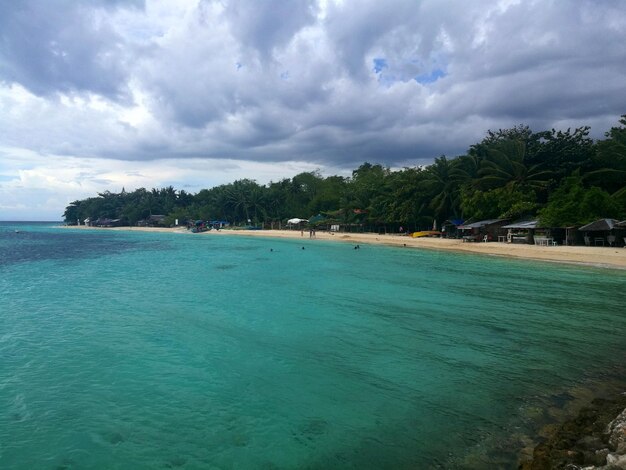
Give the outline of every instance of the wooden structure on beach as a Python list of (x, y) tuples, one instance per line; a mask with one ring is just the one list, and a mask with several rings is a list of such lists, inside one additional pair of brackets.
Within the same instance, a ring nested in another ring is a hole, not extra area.
[(164, 226), (166, 216), (164, 215), (150, 215), (148, 218), (141, 220), (137, 222), (137, 226), (145, 227), (149, 227)]
[(499, 235), (498, 241), (505, 241), (509, 243), (521, 243), (530, 244), (534, 243), (534, 235), (537, 228), (538, 220), (527, 220), (525, 221), (519, 221), (502, 226), (502, 229), (506, 229), (506, 234), (502, 235)]
[(500, 228), (509, 222), (509, 219), (489, 219), (458, 226), (457, 229), (463, 233), (463, 241), (490, 241), (497, 240)]
[[(611, 246), (622, 245), (621, 235), (622, 233), (626, 234), (626, 221), (620, 222), (616, 219), (604, 218), (595, 221), (578, 228), (578, 231), (584, 233), (584, 241), (586, 246)], [(626, 239), (622, 241), (626, 244)]]

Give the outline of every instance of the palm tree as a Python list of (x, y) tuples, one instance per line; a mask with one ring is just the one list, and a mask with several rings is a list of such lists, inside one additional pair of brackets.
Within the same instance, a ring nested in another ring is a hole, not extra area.
[(249, 209), (253, 212), (253, 220), (256, 225), (259, 220), (259, 216), (265, 218), (266, 213), (265, 204), (265, 194), (262, 187), (255, 184), (249, 189), (248, 198)]
[(236, 181), (228, 187), (225, 193), (225, 201), (232, 211), (234, 216), (239, 219), (243, 216), (247, 222), (249, 219), (249, 196), (246, 185), (244, 184), (243, 180), (239, 181)]
[[(597, 146), (597, 154), (595, 158), (595, 163), (600, 168), (585, 175), (585, 179), (609, 191), (613, 197), (618, 198), (626, 196), (626, 127), (613, 127), (610, 131), (606, 133), (607, 139), (599, 142)], [(620, 123), (626, 126), (626, 114), (620, 118)]]
[(277, 183), (270, 183), (268, 190), (266, 202), (268, 212), (271, 218), (280, 220), (279, 219), (283, 218), (287, 196), (287, 179)]
[(459, 199), (461, 183), (464, 179), (463, 169), (458, 159), (448, 160), (444, 155), (435, 159), (434, 163), (427, 167), (424, 174), (424, 179), (423, 183), (431, 199), (429, 206), (433, 211), (434, 219), (443, 219), (447, 218), (451, 215), (458, 213), (460, 200)]
[(525, 189), (530, 188), (534, 190), (543, 189), (547, 184), (550, 172), (542, 169), (540, 164), (528, 167), (525, 163), (526, 145), (523, 141), (515, 140), (506, 140), (498, 142), (487, 148), (486, 155), (480, 162), (477, 184), (481, 189), (493, 189), (503, 187), (511, 189)]
[(264, 193), (262, 187), (258, 185), (255, 181), (246, 179), (235, 181), (235, 182), (227, 186), (224, 193), (226, 206), (232, 210), (235, 218), (243, 218), (247, 221), (251, 221), (251, 213), (253, 217), (257, 222), (259, 215), (265, 215), (265, 210)]

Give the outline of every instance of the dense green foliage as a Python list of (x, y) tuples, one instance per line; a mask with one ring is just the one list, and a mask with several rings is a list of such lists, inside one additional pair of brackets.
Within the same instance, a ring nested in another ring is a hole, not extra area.
[(428, 228), (436, 221), (504, 217), (512, 219), (538, 216), (544, 225), (553, 227), (584, 224), (600, 217), (626, 218), (626, 114), (620, 118), (620, 126), (607, 131), (605, 139), (595, 142), (588, 137), (589, 127), (582, 127), (574, 130), (533, 132), (527, 125), (489, 132), (481, 142), (470, 147), (467, 154), (453, 158), (439, 156), (430, 166), (406, 168), (395, 171), (377, 164), (364, 163), (348, 177), (334, 176), (324, 177), (316, 172), (308, 172), (265, 185), (246, 178), (192, 194), (169, 187), (149, 191), (143, 188), (117, 194), (106, 192), (92, 198), (71, 202), (63, 216), (68, 224), (78, 220), (103, 218), (120, 219), (122, 223), (132, 225), (155, 214), (166, 215), (165, 223), (169, 225), (176, 220), (226, 220), (236, 225), (262, 224), (275, 227), (293, 217), (308, 218), (321, 213), (325, 219), (345, 224), (360, 224), (371, 227), (386, 225), (397, 228), (403, 226), (410, 230)]

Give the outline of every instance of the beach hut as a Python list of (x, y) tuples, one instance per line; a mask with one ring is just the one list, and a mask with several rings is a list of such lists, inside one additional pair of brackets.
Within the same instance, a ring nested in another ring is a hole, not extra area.
[(538, 222), (537, 220), (528, 220), (524, 221), (519, 221), (502, 226), (502, 229), (506, 229), (506, 235), (498, 235), (498, 241), (512, 243), (521, 243), (532, 244), (534, 241), (534, 235)]
[(115, 227), (123, 225), (121, 219), (112, 219), (104, 217), (100, 217), (92, 224), (98, 227)]
[(137, 222), (137, 226), (148, 227), (150, 227), (163, 226), (165, 221), (166, 216), (164, 215), (150, 215), (148, 218), (140, 220)]
[(458, 227), (462, 226), (466, 222), (462, 219), (449, 219), (444, 221), (441, 225), (442, 236), (456, 238), (458, 233)]
[(497, 239), (498, 233), (501, 227), (509, 222), (509, 219), (488, 219), (486, 220), (465, 224), (457, 227), (463, 234), (463, 241), (473, 242), (476, 241), (488, 241)]
[(620, 222), (614, 219), (604, 218), (595, 221), (581, 227), (578, 230), (585, 233), (584, 239), (585, 245), (604, 246), (606, 245), (611, 246), (615, 245), (617, 238), (615, 232), (618, 227), (617, 226)]

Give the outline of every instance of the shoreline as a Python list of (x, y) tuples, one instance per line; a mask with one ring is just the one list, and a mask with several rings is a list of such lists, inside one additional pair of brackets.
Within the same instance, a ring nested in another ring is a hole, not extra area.
[[(626, 270), (626, 248), (583, 246), (543, 246), (494, 242), (484, 243), (480, 242), (466, 243), (459, 239), (437, 238), (414, 238), (404, 235), (390, 234), (382, 235), (371, 233), (317, 232), (316, 237), (311, 239), (306, 229), (302, 237), (300, 230), (243, 230), (223, 229), (192, 234), (202, 236), (241, 236), (292, 239), (313, 242), (318, 240), (331, 241), (364, 245), (383, 245), (404, 248), (414, 248), (477, 254), (500, 257), (589, 266), (590, 267)], [(176, 233), (191, 233), (185, 227), (165, 228), (139, 227), (112, 227), (108, 228), (77, 226), (68, 226), (62, 228), (79, 229)]]

